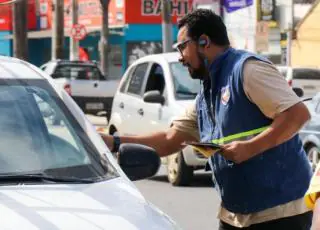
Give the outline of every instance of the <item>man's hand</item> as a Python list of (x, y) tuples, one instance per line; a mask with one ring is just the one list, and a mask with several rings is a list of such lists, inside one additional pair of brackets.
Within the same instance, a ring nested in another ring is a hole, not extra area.
[(110, 135), (100, 132), (99, 133), (109, 149), (110, 150), (112, 150), (114, 146), (114, 144), (113, 137)]
[(249, 142), (245, 141), (235, 141), (228, 144), (222, 145), (222, 149), (221, 153), (226, 159), (238, 164), (243, 162), (249, 159), (255, 155), (253, 152), (253, 151)]

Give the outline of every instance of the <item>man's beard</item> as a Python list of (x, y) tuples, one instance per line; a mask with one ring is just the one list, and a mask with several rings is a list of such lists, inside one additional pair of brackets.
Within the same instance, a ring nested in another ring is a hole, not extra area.
[(189, 65), (187, 65), (188, 69), (189, 72), (192, 79), (198, 79), (203, 80), (209, 75), (208, 72), (207, 68), (208, 68), (205, 63), (205, 59), (203, 55), (201, 53), (197, 52), (200, 63), (200, 66), (197, 68), (193, 68)]

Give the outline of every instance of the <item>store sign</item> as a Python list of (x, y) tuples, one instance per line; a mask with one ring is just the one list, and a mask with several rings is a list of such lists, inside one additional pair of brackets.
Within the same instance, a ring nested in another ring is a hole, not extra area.
[[(142, 15), (147, 16), (161, 15), (161, 0), (142, 0), (141, 2), (142, 6), (141, 7), (142, 11)], [(179, 16), (184, 15), (191, 11), (192, 9), (192, 5), (190, 5), (188, 1), (170, 1), (171, 15), (175, 15)]]
[[(78, 0), (78, 23), (84, 25), (87, 29), (93, 28), (100, 27), (102, 22), (102, 12), (101, 5), (99, 0)], [(119, 6), (123, 5), (118, 3), (122, 1), (110, 1), (109, 6), (109, 25), (121, 25), (124, 23), (123, 16), (124, 12), (124, 8)], [(52, 0), (40, 0), (40, 5), (42, 9), (41, 20), (41, 29), (45, 30), (51, 28), (52, 16), (53, 18), (51, 7)], [(70, 0), (64, 0), (64, 23), (66, 28), (71, 28), (71, 18), (71, 9)]]
[[(0, 31), (8, 31), (12, 30), (12, 19), (13, 17), (12, 12), (12, 4), (5, 4), (0, 6)], [(28, 20), (28, 29), (35, 29), (37, 28), (36, 11), (36, 4), (35, 0), (28, 0), (28, 10), (27, 14)], [(2, 2), (6, 2), (8, 1), (2, 0), (0, 0), (0, 4)]]
[[(125, 13), (126, 14), (125, 19), (127, 24), (160, 24), (162, 20), (161, 13), (162, 3), (161, 5), (161, 0), (131, 0), (126, 2), (126, 9), (136, 9), (138, 5), (141, 10), (126, 10)], [(193, 0), (171, 0), (170, 2), (171, 14), (172, 18), (172, 23), (176, 23), (178, 18), (182, 17), (193, 10)]]
[(224, 3), (224, 7), (225, 7), (227, 12), (230, 13), (247, 7), (253, 5), (253, 0), (225, 0)]

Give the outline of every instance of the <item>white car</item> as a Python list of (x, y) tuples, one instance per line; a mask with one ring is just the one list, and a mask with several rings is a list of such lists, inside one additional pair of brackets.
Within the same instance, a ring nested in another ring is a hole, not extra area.
[(312, 97), (316, 95), (320, 90), (320, 69), (316, 68), (302, 67), (293, 67), (281, 66), (277, 66), (278, 69), (281, 73), (286, 79), (290, 86), (294, 88), (299, 88), (303, 90), (304, 97)]
[[(121, 135), (138, 135), (167, 130), (170, 126), (173, 119), (183, 113), (186, 108), (195, 102), (195, 98), (200, 90), (200, 81), (191, 78), (187, 69), (178, 60), (179, 54), (176, 52), (172, 53), (149, 55), (135, 61), (127, 70), (124, 75), (114, 98), (109, 126), (109, 134), (117, 133)], [(202, 169), (206, 165), (207, 159), (190, 147), (186, 147), (182, 152), (172, 155), (167, 158), (168, 179), (174, 185), (185, 185), (191, 182), (194, 169)]]
[(56, 60), (53, 60), (39, 67), (44, 71), (51, 76), (58, 85), (66, 90), (85, 113), (96, 114), (102, 112), (106, 113), (107, 120), (109, 120), (111, 112), (112, 102), (116, 88), (118, 87), (120, 80), (112, 79), (106, 79), (103, 75), (95, 62), (87, 61)]
[[(106, 229), (137, 230), (144, 229), (171, 230), (180, 229), (170, 218), (147, 201), (129, 179), (136, 180), (155, 175), (160, 165), (160, 159), (154, 150), (143, 146), (126, 144), (121, 146), (119, 153), (118, 164), (113, 156), (93, 126), (87, 119), (82, 111), (67, 93), (55, 84), (51, 77), (32, 65), (16, 59), (0, 56), (0, 195), (1, 229), (23, 229), (27, 230), (44, 229), (84, 229), (89, 230)], [(56, 124), (52, 124), (52, 116), (61, 121)]]

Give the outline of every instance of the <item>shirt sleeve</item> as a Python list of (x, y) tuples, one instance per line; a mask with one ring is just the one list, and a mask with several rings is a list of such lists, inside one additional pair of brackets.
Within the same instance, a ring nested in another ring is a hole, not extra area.
[(197, 118), (196, 106), (194, 102), (192, 105), (187, 108), (186, 109), (180, 116), (173, 120), (172, 124), (172, 128), (178, 131), (184, 132), (189, 134), (194, 137), (198, 140), (200, 139), (199, 134)]
[(281, 74), (276, 67), (271, 64), (262, 61), (254, 60), (249, 60), (244, 64), (243, 75), (243, 82), (244, 90), (246, 94), (250, 101), (257, 105), (264, 115), (269, 118), (274, 119), (276, 115), (286, 110), (296, 104), (300, 102), (301, 100), (295, 93)]

